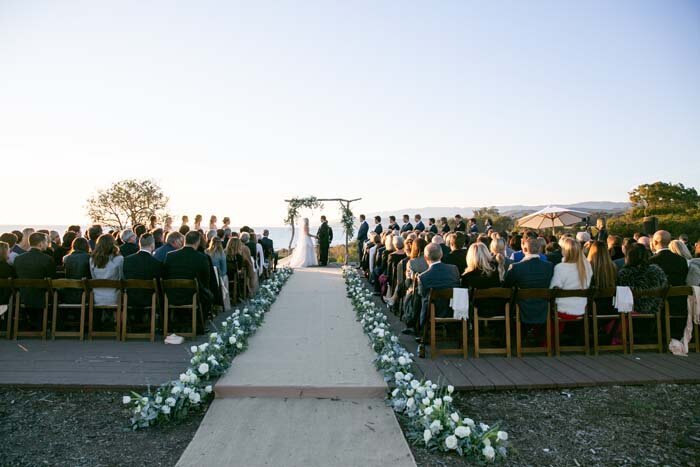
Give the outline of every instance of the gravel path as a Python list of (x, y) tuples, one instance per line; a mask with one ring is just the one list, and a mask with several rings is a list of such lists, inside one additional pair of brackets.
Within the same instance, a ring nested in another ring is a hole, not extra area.
[(196, 431), (204, 412), (192, 414), (183, 423), (134, 432), (129, 428), (128, 413), (120, 402), (124, 392), (62, 392), (41, 390), (0, 389), (0, 465), (23, 466), (49, 465), (54, 466), (174, 466)]

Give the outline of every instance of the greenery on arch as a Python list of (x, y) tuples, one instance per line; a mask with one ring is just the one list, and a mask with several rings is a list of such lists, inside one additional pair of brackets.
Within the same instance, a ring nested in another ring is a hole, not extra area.
[(323, 204), (319, 199), (314, 196), (308, 196), (310, 197), (298, 198), (293, 198), (286, 200), (288, 204), (287, 216), (284, 220), (284, 222), (290, 225), (292, 229), (292, 235), (290, 239), (289, 248), (290, 250), (295, 234), (295, 229), (296, 221), (299, 215), (299, 211), (304, 208), (309, 209), (323, 208)]

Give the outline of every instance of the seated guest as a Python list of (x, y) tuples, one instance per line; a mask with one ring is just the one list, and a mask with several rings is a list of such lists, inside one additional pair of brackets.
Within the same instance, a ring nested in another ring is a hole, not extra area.
[(563, 257), (561, 252), (561, 248), (558, 242), (554, 241), (548, 243), (545, 249), (545, 255), (548, 261), (555, 265), (561, 263)]
[(77, 280), (91, 278), (90, 269), (90, 263), (89, 244), (86, 238), (78, 237), (71, 242), (71, 250), (64, 256), (63, 261), (65, 272), (65, 278)]
[(410, 218), (409, 215), (405, 214), (403, 216), (403, 224), (400, 229), (401, 233), (405, 232), (409, 232), (413, 231), (413, 226), (410, 222)]
[[(102, 234), (97, 240), (90, 259), (90, 274), (93, 279), (119, 280), (123, 279), (123, 268), (124, 258), (119, 252), (114, 237), (108, 234)], [(100, 306), (116, 305), (118, 301), (118, 290), (115, 288), (95, 288), (93, 296), (95, 305)]]
[[(16, 277), (20, 279), (43, 279), (56, 277), (56, 268), (53, 258), (43, 253), (48, 247), (48, 238), (42, 233), (35, 232), (29, 235), (28, 242), (29, 251), (16, 257), (13, 265), (15, 269)], [(28, 308), (39, 309), (44, 308), (44, 291), (27, 289), (22, 291), (22, 301)]]
[(535, 232), (531, 231), (527, 231), (525, 235), (520, 241), (521, 246), (521, 250), (514, 252), (510, 259), (515, 263), (522, 261), (526, 255), (524, 247), (523, 247), (525, 239), (530, 239), (534, 240), (533, 247), (534, 249), (528, 254), (537, 254), (543, 262), (548, 260), (545, 254), (541, 251), (542, 245)]
[[(197, 251), (201, 241), (201, 235), (196, 229), (186, 235), (183, 247), (167, 254), (163, 267), (162, 274), (164, 279), (196, 279), (198, 284), (198, 297), (202, 306), (203, 316), (207, 316), (213, 300), (213, 293), (209, 290), (210, 278), (210, 268), (209, 261), (205, 255)], [(172, 304), (177, 305), (192, 303), (192, 293), (188, 290), (173, 290), (168, 292), (168, 297)]]
[(609, 235), (607, 238), (607, 247), (612, 260), (614, 261), (621, 258), (624, 262), (624, 253), (622, 250), (622, 238), (617, 235)]
[(584, 231), (577, 232), (576, 239), (583, 247), (583, 245), (591, 240), (591, 236), (588, 232)]
[(512, 262), (506, 255), (504, 239), (499, 236), (492, 241), (489, 249), (492, 256), (492, 261), (497, 267), (500, 283), (504, 281), (505, 272), (509, 269)]
[[(589, 288), (592, 276), (592, 269), (590, 264), (583, 254), (581, 244), (574, 240), (569, 238), (564, 238), (561, 242), (563, 261), (555, 266), (550, 284), (550, 288), (556, 288), (564, 290), (584, 290)], [(563, 297), (556, 298), (557, 310), (560, 319), (565, 320), (570, 320), (585, 314), (587, 303), (587, 297)], [(563, 329), (563, 322), (560, 331)]]
[(507, 250), (510, 250), (510, 254), (506, 256), (513, 261), (515, 257), (515, 254), (521, 251), (521, 245), (522, 237), (517, 233), (512, 235), (508, 241), (508, 246)]
[[(664, 230), (659, 230), (653, 235), (652, 242), (652, 250), (656, 253), (649, 259), (649, 263), (658, 265), (665, 272), (669, 286), (685, 286), (689, 269), (687, 260), (669, 250), (669, 245), (671, 241), (671, 236), (669, 232)], [(672, 297), (667, 300), (672, 313), (687, 315), (687, 299), (684, 297)]]
[(140, 238), (144, 234), (149, 232), (149, 230), (145, 225), (141, 224), (138, 224), (134, 226), (133, 231), (136, 237), (136, 239)]
[[(465, 272), (461, 276), (461, 286), (465, 288), (478, 289), (486, 289), (500, 287), (501, 283), (497, 266), (494, 262), (491, 254), (485, 244), (477, 242), (473, 244), (469, 247), (466, 261), (467, 266)], [(506, 300), (500, 299), (487, 299), (483, 300), (475, 301), (475, 305), (478, 305), (480, 316), (485, 317), (494, 316), (503, 313)]]
[(217, 237), (210, 239), (206, 253), (211, 259), (213, 267), (217, 268), (220, 280), (227, 283), (227, 272), (226, 255), (224, 251), (222, 241)]
[(119, 248), (121, 256), (126, 257), (136, 253), (139, 251), (136, 234), (132, 230), (128, 229), (123, 229), (119, 235), (122, 242), (122, 244)]
[(441, 258), (443, 258), (449, 254), (450, 253), (450, 249), (444, 242), (444, 238), (440, 235), (436, 235), (432, 238), (431, 243), (433, 244), (437, 244), (441, 248), (442, 254)]
[[(587, 259), (591, 265), (592, 277), (590, 287), (597, 289), (612, 289), (616, 287), (617, 272), (617, 268), (613, 262), (609, 252), (610, 250), (606, 244), (600, 241), (594, 241), (590, 247)], [(595, 302), (598, 314), (615, 314), (612, 297), (606, 298), (596, 298)], [(614, 320), (605, 325), (604, 329), (611, 344), (617, 345), (621, 342), (617, 336), (618, 330), (613, 331), (614, 326), (620, 327)]]
[(645, 235), (641, 235), (636, 241), (640, 244), (644, 246), (648, 251), (651, 251), (651, 241), (649, 237)]
[[(442, 226), (440, 232), (440, 233), (444, 235), (450, 232), (451, 231), (447, 217), (441, 217), (440, 221)], [(439, 232), (436, 232), (431, 229), (430, 232), (434, 234), (436, 234)]]
[(470, 235), (471, 234), (478, 234), (479, 232), (476, 218), (470, 218), (468, 227)]
[(670, 242), (669, 247), (670, 251), (686, 260), (688, 265), (688, 272), (685, 285), (692, 286), (696, 286), (700, 285), (700, 258), (692, 258), (692, 257), (685, 243), (680, 240), (674, 240)]
[(21, 243), (23, 239), (23, 234), (20, 230), (15, 230), (11, 233), (15, 235), (16, 239), (14, 246), (12, 247), (12, 251), (18, 255), (26, 252), (25, 250), (21, 248)]
[[(536, 252), (538, 247), (536, 238), (528, 237), (521, 242), (524, 256), (520, 262), (513, 264), (504, 276), (504, 283), (506, 287), (516, 287), (524, 289), (533, 288), (549, 288), (553, 274), (553, 265), (540, 257)], [(541, 324), (546, 323), (547, 311), (547, 299), (527, 299), (518, 301), (521, 314), (521, 321), (526, 324)]]
[(423, 232), (425, 230), (425, 226), (423, 222), (422, 223), (422, 218), (420, 214), (415, 214), (414, 219), (415, 223), (414, 230), (419, 232)]
[(255, 260), (257, 268), (258, 275), (261, 277), (264, 271), (265, 262), (265, 258), (264, 249), (260, 243), (261, 235), (253, 233), (251, 236), (255, 243), (256, 249)]
[(625, 259), (626, 253), (630, 246), (637, 243), (633, 238), (628, 237), (623, 239), (622, 243), (621, 250), (624, 256), (620, 258), (613, 260), (613, 263), (618, 271), (621, 270), (625, 263)]
[(377, 251), (381, 244), (381, 235), (374, 232), (372, 232), (369, 237), (369, 243), (367, 248), (368, 256), (367, 262), (368, 264), (368, 271), (370, 280), (373, 276), (373, 274), (375, 267), (375, 262)]
[(162, 246), (154, 251), (153, 257), (162, 263), (164, 263), (168, 253), (175, 251), (183, 247), (185, 236), (179, 232), (172, 231), (168, 233), (166, 239), (166, 243)]
[[(179, 228), (178, 232), (184, 237), (190, 230), (189, 226), (185, 225), (183, 225)], [(166, 243), (167, 241), (167, 236), (166, 238)]]
[(608, 237), (608, 233), (606, 225), (606, 220), (603, 216), (597, 219), (596, 224), (597, 231), (596, 240), (606, 242)]
[[(459, 287), (460, 285), (459, 274), (456, 266), (442, 263), (442, 250), (439, 244), (435, 243), (428, 244), (424, 251), (424, 256), (429, 268), (418, 276), (418, 285), (422, 299), (422, 303), (420, 317), (420, 326), (424, 326), (427, 330), (426, 322), (429, 317), (429, 296), (430, 290), (438, 290)], [(435, 312), (437, 317), (448, 317), (451, 312), (448, 302), (435, 301), (436, 308)], [(420, 357), (424, 357), (424, 347), (425, 341), (424, 340), (418, 351)]]
[[(63, 259), (71, 250), (74, 239), (77, 238), (77, 234), (73, 231), (67, 230), (63, 235), (61, 241), (61, 248), (55, 251), (54, 260), (57, 265), (63, 265)], [(63, 256), (56, 258), (62, 251)]]
[(62, 266), (62, 260), (63, 256), (67, 253), (67, 248), (64, 248), (62, 241), (61, 235), (56, 230), (51, 230), (49, 233), (50, 242), (54, 260), (57, 266)]
[[(0, 279), (9, 279), (15, 277), (15, 271), (12, 265), (9, 264), (9, 256), (10, 248), (9, 244), (3, 241), (0, 241)], [(8, 288), (4, 289), (0, 288), (0, 317), (5, 314), (9, 317), (12, 311), (7, 309), (7, 307), (11, 294), (11, 289)]]
[(94, 250), (97, 239), (102, 235), (103, 231), (101, 225), (95, 224), (88, 228), (87, 232), (87, 236), (88, 242), (90, 246), (90, 250), (92, 251)]
[[(668, 286), (668, 280), (665, 273), (658, 265), (649, 263), (649, 252), (644, 245), (637, 243), (633, 243), (626, 252), (625, 264), (623, 268), (618, 272), (617, 285), (630, 287), (639, 290), (649, 290), (662, 289)], [(634, 311), (638, 313), (656, 313), (661, 310), (663, 303), (662, 298), (648, 297), (634, 299)]]
[[(139, 239), (139, 251), (124, 258), (123, 265), (123, 273), (124, 279), (150, 280), (157, 279), (161, 277), (162, 264), (154, 258), (152, 254), (155, 248), (155, 239), (151, 234), (145, 233)], [(128, 304), (133, 306), (142, 307), (150, 306), (152, 297), (152, 293), (147, 290), (128, 290)]]
[(164, 229), (162, 228), (155, 228), (157, 229), (153, 229), (149, 234), (153, 236), (154, 244), (154, 250), (164, 245), (163, 241)]
[[(244, 264), (248, 271), (248, 276), (247, 274), (249, 296), (253, 296), (256, 292), (259, 284), (257, 272), (255, 268), (255, 264), (254, 257), (251, 253), (251, 249), (250, 234), (247, 232), (243, 232), (240, 236), (241, 248), (240, 253), (243, 259)], [(257, 251), (257, 247), (255, 247), (255, 251)]]
[(393, 251), (387, 256), (387, 274), (388, 282), (391, 286), (392, 294), (396, 289), (398, 281), (397, 272), (397, 267), (400, 262), (407, 257), (404, 248), (405, 241), (402, 236), (395, 235), (392, 239), (392, 245)]
[[(430, 217), (428, 221), (429, 223), (428, 227), (428, 231), (434, 233), (432, 234), (437, 234), (438, 232), (438, 227), (437, 227), (435, 218)], [(448, 226), (448, 230), (449, 232), (449, 228)]]
[(28, 251), (31, 247), (29, 237), (36, 231), (32, 228), (24, 228), (17, 246), (21, 250), (17, 253), (21, 254)]
[(13, 233), (3, 233), (0, 237), (0, 241), (7, 243), (9, 248), (8, 255), (8, 264), (11, 265), (14, 263), (14, 259), (19, 255), (14, 249), (17, 242), (17, 236)]
[(462, 275), (467, 267), (467, 250), (465, 247), (467, 237), (461, 232), (457, 232), (450, 236), (449, 245), (450, 243), (450, 252), (442, 258), (443, 263), (455, 265), (458, 269), (460, 276)]

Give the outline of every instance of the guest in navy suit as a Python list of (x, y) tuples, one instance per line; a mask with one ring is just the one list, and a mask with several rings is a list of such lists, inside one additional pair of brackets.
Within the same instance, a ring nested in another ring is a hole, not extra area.
[(403, 225), (400, 230), (401, 233), (406, 232), (412, 232), (413, 230), (413, 226), (410, 222), (410, 218), (409, 215), (405, 214), (403, 216)]
[[(155, 240), (152, 235), (147, 233), (141, 236), (139, 240), (140, 250), (124, 259), (123, 274), (125, 279), (151, 280), (161, 278), (162, 263), (155, 259), (152, 255), (155, 248)], [(151, 302), (151, 291), (133, 289), (128, 291), (129, 295), (128, 305), (132, 306), (141, 307), (149, 306)]]
[(395, 216), (391, 215), (390, 217), (389, 215), (389, 224), (387, 228), (389, 231), (396, 230), (396, 231), (400, 230), (400, 228), (396, 221), (396, 220)]
[(367, 222), (364, 214), (360, 214), (359, 218), (360, 220), (360, 225), (358, 231), (357, 237), (358, 255), (358, 261), (361, 261), (363, 256), (365, 242), (368, 240), (369, 226)]
[(456, 224), (454, 232), (467, 232), (467, 228), (465, 223), (463, 220), (461, 215), (457, 214), (454, 218)]
[[(523, 240), (522, 244), (524, 256), (521, 262), (512, 265), (510, 269), (505, 273), (504, 282), (506, 287), (529, 288), (549, 288), (553, 274), (553, 265), (547, 261), (543, 261), (536, 252), (538, 251), (537, 239), (532, 238), (528, 238)], [(519, 302), (522, 322), (528, 324), (542, 324), (546, 322), (547, 310), (547, 300), (543, 299), (528, 299)]]
[[(429, 305), (429, 292), (431, 289), (435, 290), (459, 287), (460, 283), (459, 273), (456, 266), (442, 263), (442, 250), (439, 245), (435, 243), (427, 245), (424, 252), (424, 256), (429, 266), (427, 271), (421, 273), (418, 277), (418, 284), (422, 299), (421, 313), (420, 318), (420, 325), (427, 329), (426, 322), (428, 317)], [(450, 312), (449, 303), (444, 303), (436, 302), (436, 315), (439, 317), (448, 317)], [(420, 357), (424, 356), (424, 343), (418, 347), (418, 353)]]
[(381, 217), (379, 216), (375, 216), (374, 218), (375, 222), (375, 226), (374, 231), (376, 234), (381, 234), (383, 230), (381, 223)]
[(419, 232), (423, 232), (425, 229), (424, 223), (422, 222), (422, 218), (420, 214), (416, 214), (414, 218), (416, 223), (413, 229)]
[[(663, 270), (667, 277), (669, 286), (685, 286), (689, 269), (687, 260), (681, 256), (674, 253), (668, 248), (671, 241), (671, 235), (668, 231), (660, 230), (653, 235), (652, 242), (652, 247), (655, 253), (649, 260), (649, 264), (656, 264)], [(682, 315), (687, 314), (687, 301), (686, 297), (670, 297), (668, 301), (672, 313)]]

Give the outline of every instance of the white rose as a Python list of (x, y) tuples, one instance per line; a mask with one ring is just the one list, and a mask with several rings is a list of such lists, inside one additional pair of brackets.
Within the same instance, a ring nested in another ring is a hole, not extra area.
[(451, 419), (456, 423), (458, 423), (460, 419), (459, 414), (455, 412), (453, 412), (450, 416)]
[(482, 440), (483, 444), (488, 447), (489, 446), (491, 446), (491, 442), (489, 438), (486, 438)]
[(176, 401), (174, 398), (170, 397), (168, 397), (165, 401), (165, 402), (168, 406), (173, 407), (176, 405)]
[(438, 398), (434, 400), (434, 406), (439, 408), (440, 407), (442, 406), (442, 399)]
[(166, 405), (165, 405), (161, 407), (161, 411), (166, 415), (169, 415), (171, 411), (171, 410), (170, 406)]
[(447, 388), (448, 393), (450, 394), (454, 392), (454, 386), (450, 385), (448, 385)]
[(431, 387), (433, 390), (437, 390), (438, 388), (437, 384), (433, 383), (431, 386)]
[(411, 386), (414, 390), (418, 388), (420, 385), (419, 381), (414, 379), (415, 380), (411, 380), (410, 384)]
[(396, 397), (399, 392), (399, 388), (397, 388), (392, 391), (392, 397)]
[(243, 348), (243, 344), (240, 342), (239, 341), (236, 345), (236, 346), (238, 349), (242, 349)]
[(190, 392), (189, 398), (192, 403), (197, 404), (200, 402), (201, 398), (200, 394), (198, 392), (194, 391), (191, 394)]
[(465, 418), (463, 421), (463, 423), (471, 428), (474, 428), (475, 426), (475, 421), (470, 418)]
[(207, 393), (211, 393), (212, 391), (212, 387), (211, 385), (207, 385), (204, 390)]
[(422, 402), (423, 405), (430, 405), (430, 399), (426, 397), (427, 398), (423, 398), (421, 402)]
[(489, 425), (482, 423), (480, 423), (479, 426), (482, 431), (488, 431), (490, 427), (489, 426)]
[(448, 449), (453, 450), (457, 448), (458, 442), (457, 438), (453, 435), (452, 435), (445, 437), (445, 445)]
[(410, 397), (407, 401), (406, 403), (406, 407), (410, 409), (414, 407), (415, 403), (415, 402), (414, 398)]
[(431, 430), (427, 429), (426, 429), (423, 434), (424, 441), (427, 445), (432, 438), (432, 434)]
[(190, 387), (185, 387), (182, 392), (183, 392), (184, 395), (188, 395), (191, 394), (192, 390)]
[(405, 357), (401, 356), (398, 359), (398, 361), (399, 365), (404, 366), (408, 363)]
[(470, 436), (471, 432), (470, 427), (460, 426), (455, 429), (455, 435), (460, 438), (464, 438)]
[(207, 363), (203, 363), (199, 365), (198, 370), (201, 375), (205, 375), (209, 370), (209, 366)]
[(129, 404), (131, 401), (131, 397), (129, 396), (123, 396), (122, 400), (123, 404)]
[(443, 429), (442, 424), (440, 420), (435, 420), (430, 424), (430, 428), (432, 432), (436, 434), (440, 432)]
[(141, 399), (141, 403), (145, 405), (148, 404), (149, 400), (147, 397), (142, 397)]
[(178, 386), (174, 386), (171, 391), (171, 394), (176, 395), (180, 393), (181, 392), (181, 388)]
[(157, 396), (155, 399), (155, 403), (158, 404), (162, 404), (163, 400), (161, 396)]
[(508, 433), (504, 431), (499, 431), (498, 430), (497, 435), (498, 440), (503, 441), (509, 440), (508, 439)]
[(399, 371), (395, 373), (394, 378), (397, 381), (399, 381), (403, 379), (404, 374), (401, 372)]
[(431, 407), (426, 407), (424, 411), (425, 415), (428, 416), (432, 415), (433, 411), (433, 408)]
[(405, 392), (408, 397), (409, 395), (409, 397), (414, 395), (415, 391), (412, 389), (407, 389)]
[(447, 403), (451, 403), (453, 400), (452, 396), (446, 395), (443, 397), (443, 401)]
[(435, 395), (434, 391), (430, 390), (428, 390), (427, 393), (427, 397), (431, 399), (433, 399)]
[(188, 383), (189, 381), (189, 375), (188, 375), (184, 373), (179, 375), (179, 380), (184, 383)]
[(193, 354), (197, 352), (198, 351), (198, 347), (196, 345), (192, 345), (190, 349), (191, 353), (193, 353)]
[(495, 451), (492, 446), (487, 446), (483, 448), (482, 453), (487, 460), (492, 462), (495, 458)]
[(404, 380), (407, 381), (411, 381), (413, 379), (413, 375), (411, 373), (407, 373), (404, 377)]
[(232, 345), (236, 343), (236, 337), (234, 336), (230, 336), (229, 339), (229, 343)]

